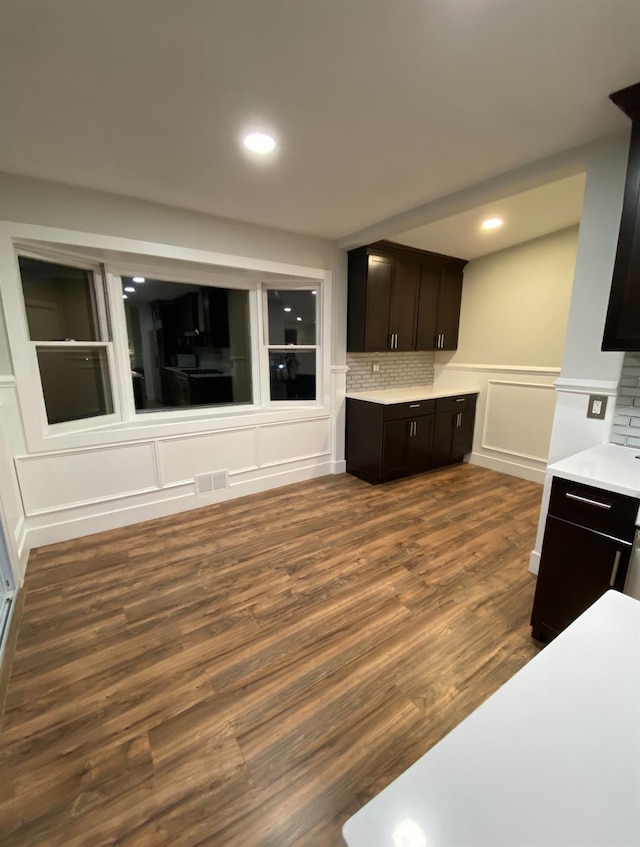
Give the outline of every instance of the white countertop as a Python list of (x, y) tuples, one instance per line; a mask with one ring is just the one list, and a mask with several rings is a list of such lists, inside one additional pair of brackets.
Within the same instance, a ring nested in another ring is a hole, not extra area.
[(429, 385), (415, 385), (395, 388), (376, 389), (360, 392), (350, 392), (346, 394), (347, 398), (355, 399), (387, 405), (397, 403), (404, 403), (450, 396), (458, 396), (464, 394), (476, 394), (480, 392), (477, 386), (468, 386), (451, 388)]
[(640, 498), (640, 457), (640, 450), (611, 444), (600, 444), (548, 465), (547, 471), (555, 476), (573, 481), (595, 486), (622, 494)]
[(640, 839), (640, 601), (610, 590), (446, 737), (344, 824), (343, 835), (348, 847), (576, 847), (638, 847)]

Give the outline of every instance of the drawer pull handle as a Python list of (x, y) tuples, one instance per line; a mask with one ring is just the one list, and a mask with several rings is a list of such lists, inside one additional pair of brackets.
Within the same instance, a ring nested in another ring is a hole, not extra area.
[(411, 404), (410, 403), (409, 408), (419, 408), (421, 404), (419, 403), (415, 403), (417, 404)]
[(565, 496), (570, 499), (606, 510), (611, 510), (611, 504), (601, 502), (570, 493), (566, 493)]
[(614, 586), (618, 571), (621, 557), (621, 551), (617, 551), (615, 557), (609, 583), (610, 587)]
[(465, 402), (465, 399), (467, 399), (463, 397), (461, 398), (457, 398), (456, 401), (458, 403)]

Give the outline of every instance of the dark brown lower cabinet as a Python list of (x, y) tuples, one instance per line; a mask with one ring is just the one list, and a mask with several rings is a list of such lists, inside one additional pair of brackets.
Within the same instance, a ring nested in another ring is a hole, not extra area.
[(548, 642), (563, 630), (610, 588), (623, 590), (631, 552), (639, 501), (634, 498), (556, 478), (553, 481), (548, 517), (546, 522), (538, 577), (531, 619), (532, 637)]
[(475, 418), (476, 395), (463, 395), (459, 397), (439, 398), (436, 403), (433, 450), (433, 466), (445, 465), (462, 460), (463, 456), (472, 450), (473, 435)]
[(379, 483), (460, 461), (471, 449), (476, 395), (462, 395), (457, 397), (421, 400), (411, 403), (385, 404), (347, 398), (346, 459), (347, 471), (371, 483)]
[(382, 465), (382, 476), (386, 478), (418, 472), (429, 468), (432, 454), (432, 447), (434, 420), (434, 416), (432, 414), (423, 416), (391, 421), (384, 424)]

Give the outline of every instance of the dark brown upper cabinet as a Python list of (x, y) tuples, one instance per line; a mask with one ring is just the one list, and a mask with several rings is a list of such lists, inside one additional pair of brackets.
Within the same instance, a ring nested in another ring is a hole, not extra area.
[(610, 95), (611, 100), (633, 120), (622, 214), (615, 263), (602, 345), (604, 351), (640, 351), (640, 82), (632, 86)]
[(456, 349), (457, 344), (464, 260), (383, 241), (348, 252), (348, 330), (347, 349), (351, 352), (400, 351), (444, 349)]

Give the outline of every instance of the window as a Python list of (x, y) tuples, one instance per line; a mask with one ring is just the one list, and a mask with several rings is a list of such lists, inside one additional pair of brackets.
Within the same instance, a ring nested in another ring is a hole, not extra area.
[(267, 343), (269, 366), (269, 388), (271, 401), (316, 401), (317, 391), (316, 383), (317, 367), (317, 289), (294, 289), (280, 288), (266, 290), (267, 316)]
[(112, 351), (108, 333), (101, 272), (99, 268), (79, 267), (20, 256), (19, 263), (29, 336), (37, 362), (48, 423), (55, 424), (110, 415), (114, 412), (111, 372)]
[(136, 413), (180, 407), (252, 403), (248, 291), (150, 279), (136, 282), (133, 277), (122, 277), (122, 284), (127, 330), (131, 377)]

